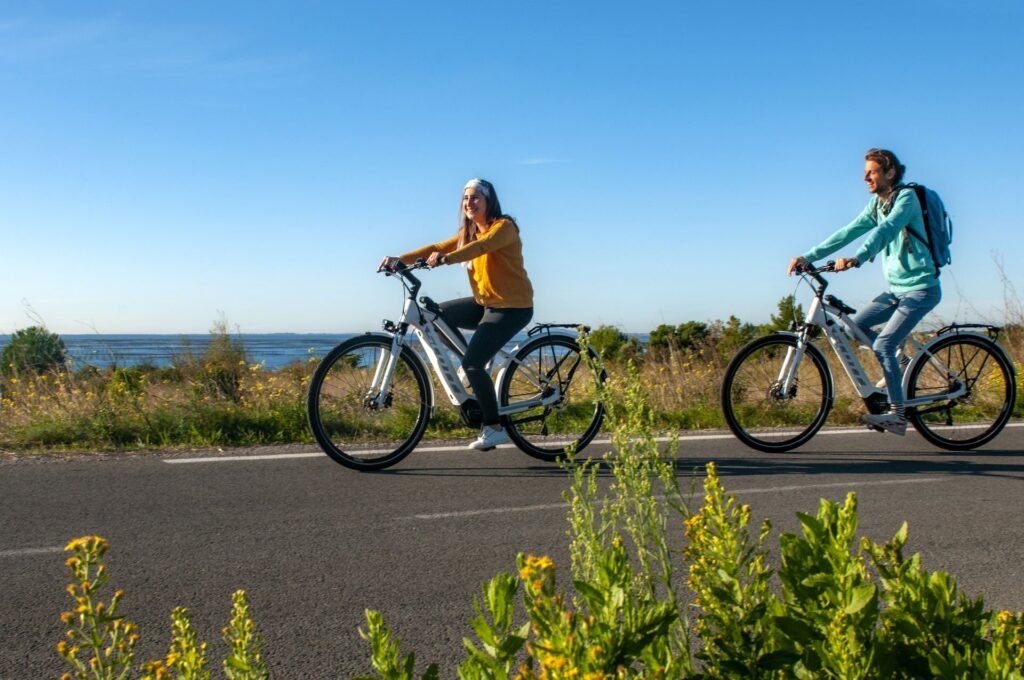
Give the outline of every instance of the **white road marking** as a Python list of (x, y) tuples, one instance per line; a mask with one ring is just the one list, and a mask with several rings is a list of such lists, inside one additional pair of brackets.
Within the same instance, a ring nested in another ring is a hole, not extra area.
[(0, 557), (13, 557), (37, 555), (60, 553), (64, 551), (64, 546), (52, 546), (48, 547), (27, 548), (0, 550)]
[[(219, 456), (184, 458), (167, 458), (162, 461), (169, 464), (181, 464), (227, 462), (249, 462), (253, 461), (310, 458), (322, 457), (326, 454), (317, 449), (307, 452), (237, 456)], [(677, 440), (681, 443), (696, 441), (706, 441), (735, 439), (731, 432), (710, 434), (680, 435)], [(414, 452), (468, 452), (467, 445), (456, 446), (425, 446), (416, 448)], [(827, 436), (869, 433), (864, 427), (853, 428), (833, 429), (819, 431), (815, 436)], [(596, 439), (591, 444), (603, 445), (610, 444), (611, 439)], [(1024, 422), (1007, 423), (1006, 428), (1024, 426)], [(386, 453), (389, 450), (366, 450), (365, 454)], [(674, 438), (668, 436), (655, 438), (659, 442), (668, 442)], [(512, 444), (505, 444), (496, 448), (503, 449), (511, 449), (516, 447)], [(966, 426), (961, 429), (967, 429), (974, 426)]]
[[(854, 481), (800, 485), (796, 485), (743, 489), (730, 489), (727, 493), (739, 496), (746, 494), (773, 493), (807, 490), (814, 490), (834, 488), (844, 488), (929, 483), (952, 481), (956, 477), (947, 477), (914, 478), (871, 481)], [(569, 508), (569, 503), (559, 503), (506, 507), (476, 509), (438, 513), (420, 514), (413, 515), (410, 519), (425, 520), (431, 520), (468, 517), (484, 515), (563, 509)]]

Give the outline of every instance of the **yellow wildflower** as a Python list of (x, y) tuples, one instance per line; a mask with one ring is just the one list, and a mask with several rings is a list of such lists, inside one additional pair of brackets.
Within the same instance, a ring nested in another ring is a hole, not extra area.
[(89, 549), (98, 550), (107, 548), (107, 544), (106, 540), (98, 536), (84, 536), (72, 540), (67, 545), (64, 550), (69, 551), (80, 549)]

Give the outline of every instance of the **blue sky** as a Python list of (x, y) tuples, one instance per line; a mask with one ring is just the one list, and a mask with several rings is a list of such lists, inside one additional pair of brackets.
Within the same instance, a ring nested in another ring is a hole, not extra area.
[[(869, 199), (861, 179), (865, 149), (892, 147), (908, 167), (908, 177), (939, 189), (955, 221), (954, 265), (944, 273), (939, 320), (1002, 320), (1005, 288), (997, 261), (1015, 289), (1024, 293), (1022, 212), (1018, 202), (1024, 179), (1024, 4), (1016, 1), (966, 3), (942, 1), (885, 4), (800, 2), (527, 2), (505, 3), (286, 2), (0, 3), (0, 334), (29, 325), (36, 315), (57, 333), (204, 332), (222, 315), (241, 332), (349, 332), (372, 329), (400, 312), (400, 288), (374, 272), (378, 259), (454, 234), (461, 187), (468, 177), (486, 176), (521, 226), (527, 267), (537, 291), (535, 320), (612, 324), (644, 333), (659, 324), (727, 317), (762, 322), (797, 282), (783, 275), (787, 262), (853, 218)], [(884, 289), (880, 263), (835, 278), (834, 291), (855, 307)], [(465, 269), (447, 266), (424, 275), (424, 292), (439, 300), (468, 294)]]

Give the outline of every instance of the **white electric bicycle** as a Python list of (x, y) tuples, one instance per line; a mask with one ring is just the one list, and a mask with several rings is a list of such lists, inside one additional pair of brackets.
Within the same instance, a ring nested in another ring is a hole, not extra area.
[[(428, 267), (422, 260), (411, 266), (401, 264), (381, 271), (402, 281), (405, 292), (404, 308), (398, 322), (384, 320), (382, 333), (366, 333), (341, 343), (323, 358), (311, 379), (307, 399), (307, 418), (317, 442), (330, 458), (347, 467), (362, 471), (382, 469), (400, 461), (418, 445), (435, 413), (434, 390), (427, 366), (465, 424), (476, 429), (482, 424), (480, 410), (458, 365), (468, 346), (462, 334), (445, 320), (440, 306), (428, 297), (416, 298), (422, 284), (412, 271)], [(537, 324), (528, 331), (526, 342), (508, 352), (500, 351), (490, 363), (501, 420), (511, 440), (526, 454), (548, 462), (584, 448), (598, 433), (605, 411), (596, 397), (596, 382), (606, 378), (598, 355), (588, 347), (589, 361), (583, 354), (573, 330), (588, 330), (573, 324)]]
[[(883, 413), (889, 406), (886, 392), (870, 382), (850, 342), (869, 347), (873, 343), (849, 317), (857, 312), (832, 295), (824, 295), (828, 284), (821, 274), (835, 271), (833, 261), (821, 268), (803, 267), (797, 271), (816, 293), (803, 323), (789, 332), (779, 332), (753, 341), (742, 348), (727, 367), (721, 391), (722, 411), (732, 432), (748, 446), (766, 452), (785, 452), (807, 443), (823, 425), (835, 399), (833, 376), (824, 355), (812, 341), (820, 328), (869, 413)], [(908, 338), (913, 354), (902, 373), (907, 418), (917, 431), (930, 443), (949, 450), (971, 450), (988, 442), (998, 435), (1012, 415), (1016, 396), (1016, 379), (1013, 363), (997, 341), (999, 327), (977, 324), (945, 326), (924, 344)]]

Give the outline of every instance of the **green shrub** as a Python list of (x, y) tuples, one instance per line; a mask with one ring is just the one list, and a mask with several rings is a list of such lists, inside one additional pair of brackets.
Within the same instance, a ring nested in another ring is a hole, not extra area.
[(602, 325), (591, 331), (589, 337), (590, 344), (605, 361), (612, 361), (625, 360), (639, 355), (641, 351), (639, 343), (635, 337), (630, 337), (615, 326), (607, 325)]
[(26, 373), (39, 374), (49, 371), (64, 369), (66, 360), (66, 346), (58, 335), (50, 332), (40, 326), (34, 326), (18, 330), (13, 333), (9, 342), (0, 354), (0, 368), (5, 376), (15, 376)]
[(698, 348), (702, 343), (708, 339), (710, 331), (708, 325), (702, 322), (688, 321), (674, 326), (663, 324), (652, 330), (649, 336), (649, 344), (651, 349), (664, 350), (672, 349), (681, 350), (693, 350)]

